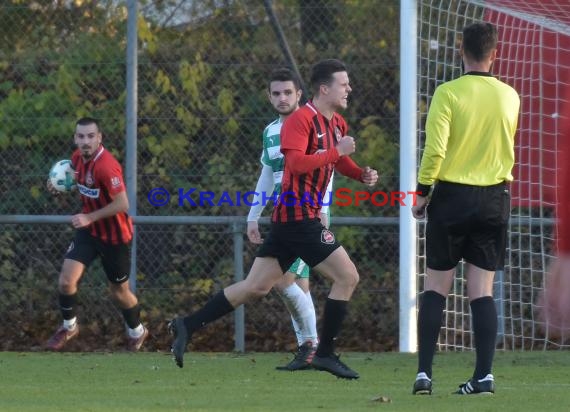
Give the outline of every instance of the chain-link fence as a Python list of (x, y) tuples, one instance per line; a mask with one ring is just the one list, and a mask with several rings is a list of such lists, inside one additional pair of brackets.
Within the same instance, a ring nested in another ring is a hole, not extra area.
[[(267, 77), (273, 68), (295, 64), (306, 81), (311, 65), (323, 58), (337, 57), (348, 64), (353, 90), (345, 116), (357, 141), (356, 161), (377, 168), (382, 176), (377, 191), (397, 190), (398, 150), (398, 1), (303, 0), (177, 1), (139, 1), (138, 34), (137, 214), (143, 216), (246, 216), (247, 205), (193, 206), (187, 202), (179, 205), (178, 189), (235, 193), (254, 189), (260, 167), (261, 131), (275, 116), (266, 98)], [(77, 196), (50, 197), (44, 187), (50, 164), (71, 154), (74, 121), (85, 114), (101, 119), (105, 145), (125, 164), (126, 43), (127, 9), (125, 1), (40, 0), (27, 2), (8, 0), (0, 5), (0, 175), (2, 215), (70, 215), (79, 209)], [(154, 336), (147, 349), (167, 349), (165, 321), (176, 313), (188, 313), (233, 279), (233, 225), (157, 225), (137, 225), (137, 291), (143, 307), (143, 318)], [(60, 321), (56, 301), (56, 283), (62, 256), (73, 233), (67, 225), (28, 224), (1, 224), (0, 310), (6, 326), (1, 330), (2, 350), (23, 350), (41, 345)], [(397, 216), (397, 206), (377, 208), (368, 202), (358, 207), (332, 207), (334, 231), (354, 258), (362, 279), (353, 300), (340, 347), (357, 350), (387, 350), (397, 345), (397, 294), (398, 234), (396, 226), (335, 227), (335, 216)], [(71, 349), (117, 348), (124, 344), (120, 316), (107, 297), (102, 269), (96, 264), (89, 269), (80, 286), (82, 337)], [(295, 342), (285, 307), (273, 293), (259, 304), (246, 306), (246, 349), (251, 350), (273, 350), (288, 347)], [(232, 350), (233, 322), (227, 317), (195, 337), (199, 350)], [(170, 202), (160, 207), (151, 205), (146, 195), (154, 188), (163, 188), (171, 194)], [(317, 276), (312, 279), (314, 299), (320, 312), (328, 286)], [(247, 273), (255, 249), (246, 243), (243, 253)], [(338, 177), (336, 187), (358, 188), (357, 184)]]

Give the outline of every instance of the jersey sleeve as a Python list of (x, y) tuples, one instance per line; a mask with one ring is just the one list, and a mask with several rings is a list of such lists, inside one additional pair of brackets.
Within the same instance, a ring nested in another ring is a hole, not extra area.
[(290, 172), (295, 175), (298, 175), (306, 173), (330, 163), (334, 163), (339, 160), (340, 156), (336, 148), (332, 146), (332, 148), (323, 152), (311, 155), (307, 155), (300, 150), (294, 150), (290, 149), (283, 152), (288, 163)]
[(252, 200), (252, 205), (248, 214), (247, 221), (257, 221), (261, 215), (263, 211), (265, 206), (264, 201), (265, 195), (272, 193), (274, 186), (273, 172), (271, 166), (264, 165), (261, 172), (255, 189), (255, 193)]
[(326, 189), (326, 193), (324, 197), (325, 201), (322, 206), (321, 209), (321, 214), (328, 214), (329, 210), (329, 206), (332, 201), (333, 197), (333, 188), (334, 172), (333, 172), (330, 177), (329, 182)]
[(265, 166), (270, 166), (270, 159), (268, 149), (268, 138), (267, 134), (268, 132), (267, 128), (266, 128), (263, 133), (262, 138), (262, 143), (263, 147), (260, 160), (261, 164)]
[(122, 169), (119, 163), (115, 159), (111, 159), (113, 160), (102, 166), (98, 171), (98, 179), (100, 184), (112, 197), (126, 190), (125, 184), (123, 180), (123, 176)]
[(566, 116), (562, 123), (563, 139), (560, 162), (562, 165), (562, 171), (557, 189), (557, 224), (556, 229), (558, 252), (562, 254), (570, 254), (570, 190), (568, 189), (570, 186), (570, 103), (567, 104)]
[(451, 122), (451, 106), (448, 92), (441, 86), (435, 90), (431, 103), (426, 121), (426, 140), (424, 149), (418, 174), (418, 183), (422, 185), (431, 186), (437, 179), (442, 163), (446, 156), (447, 146), (450, 134)]
[(307, 118), (303, 114), (301, 110), (297, 110), (287, 118), (283, 124), (280, 134), (281, 146), (281, 150), (284, 155), (286, 150), (294, 150), (306, 153), (309, 142), (309, 138), (311, 131), (311, 124)]
[(340, 160), (336, 163), (335, 170), (339, 172), (343, 175), (352, 179), (362, 182), (362, 169), (348, 156), (344, 156), (339, 159)]
[(262, 151), (260, 158), (260, 162), (262, 165), (263, 166), (270, 166), (269, 161), (269, 157), (267, 152), (264, 147), (264, 149)]

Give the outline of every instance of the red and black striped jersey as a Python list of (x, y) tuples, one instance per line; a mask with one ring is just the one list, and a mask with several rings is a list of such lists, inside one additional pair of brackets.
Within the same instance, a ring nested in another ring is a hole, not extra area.
[[(86, 214), (101, 209), (110, 203), (116, 195), (126, 190), (123, 178), (122, 167), (111, 153), (101, 146), (90, 161), (85, 162), (78, 149), (72, 155), (71, 161), (75, 174), (75, 179), (82, 203), (82, 212)], [(127, 243), (132, 239), (133, 233), (132, 221), (127, 212), (123, 212), (97, 221), (90, 225), (89, 229), (91, 234), (105, 242), (115, 244)]]
[[(339, 171), (347, 176), (347, 169), (351, 178), (360, 178), (361, 171), (348, 156), (340, 157), (335, 146), (340, 139), (348, 133), (347, 121), (339, 114), (335, 112), (330, 120), (324, 117), (310, 101), (308, 103), (293, 113), (285, 121), (280, 132), (281, 142), (281, 150), (285, 158), (285, 164), (282, 182), (282, 190), (273, 212), (272, 222), (283, 222), (300, 221), (319, 217), (320, 210), (323, 203), (331, 200), (326, 197), (326, 189), (334, 169), (342, 162), (343, 166)], [(304, 168), (305, 172), (299, 173), (296, 162), (303, 162), (314, 166)]]
[(563, 109), (563, 114), (561, 122), (561, 138), (558, 163), (562, 165), (562, 172), (560, 173), (559, 182), (557, 189), (557, 206), (556, 211), (558, 223), (557, 224), (557, 240), (558, 252), (561, 254), (570, 254), (570, 165), (570, 93), (568, 93), (568, 97), (565, 109)]

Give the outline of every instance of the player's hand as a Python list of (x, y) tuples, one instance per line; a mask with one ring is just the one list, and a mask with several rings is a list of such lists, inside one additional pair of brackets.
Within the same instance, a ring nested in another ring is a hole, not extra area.
[(52, 184), (50, 179), (48, 178), (46, 183), (47, 191), (53, 195), (59, 195), (62, 193), (58, 191), (57, 191)]
[(252, 243), (256, 244), (260, 244), (264, 241), (263, 240), (259, 231), (258, 226), (258, 222), (256, 221), (248, 221), (247, 224), (247, 234), (248, 238)]
[(416, 201), (415, 205), (413, 205), (411, 210), (413, 215), (415, 219), (421, 219), (425, 218), (426, 214), (426, 209), (428, 202), (428, 198), (426, 197), (421, 196), (417, 195), (416, 197)]
[(77, 229), (89, 226), (92, 222), (93, 223), (91, 219), (88, 214), (77, 214), (72, 216), (71, 221), (73, 227)]
[(369, 186), (371, 186), (375, 185), (378, 179), (378, 175), (377, 170), (371, 168), (367, 166), (363, 169), (362, 175), (362, 179), (363, 183)]
[(570, 337), (570, 254), (564, 254), (557, 257), (551, 262), (551, 266), (545, 277), (544, 288), (540, 294), (537, 303), (539, 310), (539, 319), (545, 323), (545, 328), (550, 337)]
[(349, 136), (343, 136), (339, 141), (336, 147), (338, 152), (341, 156), (348, 155), (354, 153), (356, 149), (355, 145), (355, 141), (353, 137)]
[(322, 225), (327, 229), (329, 228), (329, 223), (328, 214), (326, 213), (320, 213), (320, 220)]

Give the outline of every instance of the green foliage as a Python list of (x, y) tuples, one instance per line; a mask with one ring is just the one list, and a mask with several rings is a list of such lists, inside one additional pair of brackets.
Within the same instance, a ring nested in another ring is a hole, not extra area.
[[(139, 151), (138, 158), (142, 181), (139, 214), (153, 213), (144, 196), (148, 188), (189, 181), (202, 187), (215, 184), (232, 191), (249, 189), (255, 184), (262, 128), (274, 117), (264, 95), (267, 74), (272, 68), (285, 62), (271, 25), (266, 24), (265, 9), (255, 2), (228, 2), (222, 7), (215, 1), (203, 2), (187, 10), (189, 24), (176, 26), (167, 24), (163, 17), (173, 11), (174, 3), (146, 1), (142, 7), (153, 5), (155, 12), (138, 17), (139, 55)], [(123, 154), (125, 89), (126, 8), (113, 2), (42, 2), (24, 3), (11, 0), (0, 12), (10, 24), (4, 25), (0, 56), (0, 149), (5, 155), (0, 162), (4, 168), (12, 168), (15, 161), (31, 165), (33, 175), (43, 181), (46, 165), (68, 156), (74, 119), (82, 115), (101, 117), (107, 146)], [(371, 2), (345, 1), (338, 3), (318, 0), (319, 8), (289, 0), (273, 5), (301, 70), (306, 75), (311, 64), (320, 58), (333, 56), (346, 60), (354, 74), (354, 96), (346, 116), (359, 143), (358, 161), (378, 168), (382, 176), (394, 176), (397, 165), (397, 127), (390, 119), (397, 114), (396, 93), (379, 90), (372, 99), (369, 92), (396, 79), (397, 29), (387, 26), (375, 31), (379, 15), (387, 22), (395, 21), (396, 5), (389, 3), (379, 9)], [(310, 36), (297, 23), (302, 10), (321, 26), (322, 21), (333, 20), (335, 29)], [(45, 197), (36, 189), (31, 189), (32, 196), (16, 195), (24, 213), (42, 213)], [(214, 210), (218, 214), (245, 214), (247, 209), (237, 210)], [(360, 210), (350, 208), (341, 212), (346, 215), (361, 214)], [(40, 152), (46, 160), (30, 161)], [(189, 213), (172, 208), (168, 213)], [(359, 27), (359, 30), (347, 30), (342, 27)], [(380, 70), (367, 70), (377, 64)]]
[(45, 207), (46, 195), (42, 189), (49, 167), (56, 160), (70, 157), (73, 122), (80, 116), (88, 115), (111, 120), (104, 123), (104, 132), (114, 134), (122, 116), (124, 81), (123, 69), (107, 62), (125, 60), (125, 13), (112, 2), (74, 2), (66, 6), (58, 2), (16, 2), (0, 7), (0, 16), (7, 24), (2, 25), (3, 36), (0, 45), (0, 165), (4, 179), (25, 164), (26, 172), (22, 179), (27, 190), (17, 191), (13, 183), (4, 183), (10, 198), (0, 206), (0, 213), (14, 213), (13, 208), (20, 214), (37, 214), (49, 212)]
[[(288, 64), (262, 4), (258, 0), (185, 2), (181, 10), (174, 9), (180, 2), (151, 0), (139, 2), (138, 33), (137, 214), (141, 215), (247, 215), (248, 206), (178, 207), (178, 188), (230, 193), (254, 189), (260, 167), (261, 136), (264, 126), (276, 117), (266, 98), (266, 78), (273, 68)], [(97, 1), (7, 0), (0, 5), (0, 125), (0, 214), (71, 214), (78, 210), (77, 195), (51, 197), (44, 188), (49, 167), (57, 160), (70, 157), (74, 122), (79, 116), (93, 116), (101, 119), (105, 145), (125, 164), (126, 51), (126, 9), (123, 1)], [(353, 90), (348, 110), (344, 114), (357, 141), (356, 162), (378, 168), (382, 183), (373, 190), (393, 190), (397, 186), (398, 116), (398, 38), (396, 2), (317, 1), (319, 8), (297, 0), (285, 0), (272, 3), (305, 82), (312, 64), (322, 58), (337, 57), (348, 63)], [(139, 284), (150, 305), (144, 314), (154, 326), (198, 296), (202, 298), (230, 282), (233, 275), (231, 248), (232, 232), (224, 233), (228, 243), (220, 246), (220, 233), (207, 226), (190, 234), (178, 227), (168, 226), (158, 231), (139, 227)], [(13, 225), (0, 238), (4, 250), (21, 250), (22, 256), (3, 256), (1, 279), (11, 291), (25, 290), (4, 301), (25, 306), (27, 292), (34, 289), (34, 279), (38, 272), (51, 274), (36, 282), (45, 290), (55, 290), (55, 277), (65, 244), (55, 250), (46, 234), (20, 240)], [(358, 228), (342, 228), (336, 232), (349, 249), (356, 250), (366, 277), (394, 273), (395, 257), (376, 266), (373, 236), (361, 234)], [(333, 216), (397, 216), (397, 208), (377, 208), (367, 203), (357, 206), (332, 208)], [(34, 300), (38, 313), (47, 313), (35, 323), (44, 327), (35, 333), (45, 338), (58, 315), (44, 298), (41, 304)], [(146, 200), (149, 189), (163, 186), (172, 194), (169, 206), (157, 208)], [(97, 313), (89, 321), (89, 328), (113, 328), (117, 314), (109, 303), (109, 312)], [(338, 176), (336, 187), (367, 191), (361, 184)], [(86, 301), (101, 302), (101, 283), (85, 291)], [(397, 240), (389, 237), (383, 247), (390, 250)], [(39, 256), (33, 265), (28, 265), (27, 255)], [(35, 253), (38, 242), (45, 253)], [(361, 308), (368, 304), (370, 297), (364, 298)], [(169, 300), (170, 291), (174, 291), (175, 301)], [(321, 29), (310, 31), (309, 23)], [(269, 341), (265, 335), (258, 342)]]

